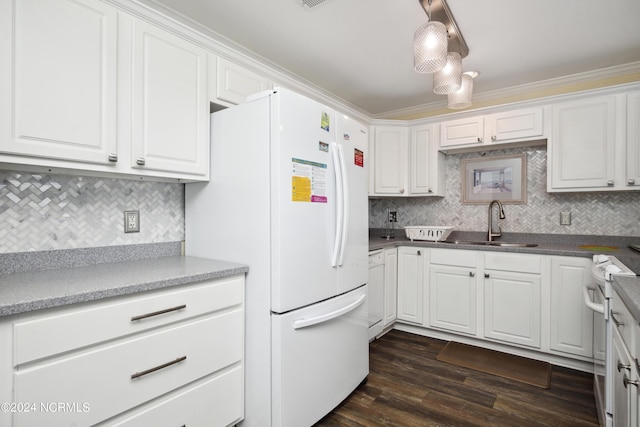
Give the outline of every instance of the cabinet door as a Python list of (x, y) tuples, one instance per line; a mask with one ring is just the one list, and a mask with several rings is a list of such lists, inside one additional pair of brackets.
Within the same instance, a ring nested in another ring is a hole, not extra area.
[(581, 356), (593, 357), (593, 312), (584, 304), (583, 289), (590, 280), (590, 272), (591, 260), (585, 258), (567, 257), (551, 257), (551, 299), (550, 304), (551, 314), (550, 349)]
[(383, 325), (387, 326), (395, 322), (397, 315), (397, 294), (398, 272), (398, 257), (397, 248), (385, 250), (385, 267), (384, 290), (384, 310)]
[(14, 154), (92, 163), (113, 164), (117, 160), (116, 141), (117, 13), (114, 8), (98, 0), (21, 0), (12, 2), (13, 9), (2, 14), (2, 25), (12, 30), (7, 31), (11, 39), (2, 40), (0, 67), (0, 152)]
[(444, 180), (443, 175), (444, 169), (444, 165), (440, 158), (445, 154), (437, 152), (437, 143), (435, 140), (435, 130), (433, 125), (427, 126), (420, 126), (411, 128), (411, 136), (409, 146), (409, 190), (411, 195), (443, 195), (444, 187)]
[(614, 329), (613, 338), (613, 387), (613, 426), (627, 426), (638, 425), (635, 423), (631, 423), (636, 414), (631, 413), (635, 400), (636, 386), (629, 384), (625, 384), (625, 380), (637, 380), (635, 373), (634, 361), (627, 351), (620, 335)]
[(488, 117), (488, 131), (492, 142), (497, 141), (525, 138), (531, 138), (542, 137), (543, 133), (543, 112), (542, 108), (530, 108), (494, 114)]
[(374, 195), (393, 195), (397, 196), (404, 195), (407, 189), (406, 182), (407, 152), (407, 129), (400, 127), (375, 127), (374, 134), (372, 151), (374, 164), (373, 173), (374, 188), (373, 191)]
[(424, 278), (424, 257), (426, 250), (422, 248), (400, 247), (398, 250), (398, 306), (397, 319), (419, 324), (422, 324), (423, 318), (423, 300)]
[(475, 268), (439, 265), (431, 264), (429, 268), (429, 326), (474, 335), (476, 331), (476, 301), (477, 287), (475, 273)]
[(541, 275), (499, 271), (485, 270), (485, 337), (527, 346), (539, 348), (541, 341)]
[(219, 100), (235, 104), (240, 104), (245, 102), (248, 96), (270, 89), (272, 85), (268, 79), (239, 65), (222, 58), (218, 57), (217, 60), (215, 89), (216, 87), (216, 96), (214, 101)]
[(209, 106), (206, 87), (206, 51), (183, 39), (139, 20), (133, 22), (133, 74), (132, 167), (181, 173), (208, 177), (209, 151)]
[(640, 92), (635, 92), (627, 95), (627, 140), (626, 149), (627, 147), (626, 160), (627, 164), (626, 185), (630, 187), (640, 186)]
[(474, 117), (449, 121), (441, 123), (440, 128), (440, 148), (462, 145), (473, 144), (478, 145), (483, 143), (484, 137), (484, 117), (480, 116), (478, 117)]
[(614, 185), (615, 125), (615, 97), (611, 96), (565, 103), (553, 106), (552, 138), (549, 142), (549, 161), (548, 170), (551, 178), (550, 185), (552, 189), (607, 188)]

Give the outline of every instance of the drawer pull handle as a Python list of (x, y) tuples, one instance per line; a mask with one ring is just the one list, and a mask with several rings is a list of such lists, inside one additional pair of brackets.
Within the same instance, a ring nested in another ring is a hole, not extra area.
[(131, 322), (144, 319), (171, 312), (180, 310), (186, 308), (186, 303), (181, 305), (170, 308), (149, 313), (132, 317)]
[(619, 372), (623, 369), (630, 371), (631, 371), (631, 365), (629, 364), (624, 364), (619, 360), (618, 359), (617, 366), (618, 372)]
[(626, 323), (617, 320), (615, 316), (615, 314), (619, 314), (612, 311), (611, 313), (611, 317), (613, 321), (617, 328), (618, 327), (626, 325), (624, 324)]
[(623, 384), (625, 388), (627, 388), (629, 384), (639, 387), (640, 383), (640, 381), (636, 380), (632, 380), (628, 378), (626, 374), (624, 374), (623, 379)]
[(143, 376), (157, 371), (173, 365), (181, 362), (187, 359), (187, 356), (185, 355), (174, 360), (155, 367), (139, 372), (135, 373), (131, 375), (131, 379), (135, 379)]

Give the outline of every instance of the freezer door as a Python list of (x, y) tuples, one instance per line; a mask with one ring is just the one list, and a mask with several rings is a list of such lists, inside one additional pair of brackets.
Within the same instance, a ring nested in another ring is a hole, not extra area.
[(325, 106), (295, 93), (280, 89), (272, 99), (272, 118), (271, 157), (272, 161), (271, 182), (271, 231), (272, 293), (271, 310), (280, 313), (299, 308), (337, 295), (336, 270), (332, 265), (331, 258), (336, 233), (335, 220), (335, 169), (329, 147), (334, 139), (335, 131), (334, 111)]
[(365, 285), (351, 292), (311, 306), (282, 315), (272, 314), (273, 345), (272, 350), (272, 405), (273, 427), (292, 427), (311, 426), (334, 408), (352, 392), (368, 375), (368, 318)]
[(342, 245), (338, 260), (338, 277), (337, 281), (338, 293), (342, 293), (360, 286), (368, 281), (368, 159), (367, 155), (368, 139), (367, 128), (358, 122), (340, 113), (336, 113), (337, 131), (337, 140), (340, 156), (340, 162), (343, 168), (342, 181), (344, 185), (345, 201), (345, 214)]

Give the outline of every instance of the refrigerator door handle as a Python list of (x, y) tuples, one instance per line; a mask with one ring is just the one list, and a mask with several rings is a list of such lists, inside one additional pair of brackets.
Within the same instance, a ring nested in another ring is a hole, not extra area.
[(342, 223), (344, 215), (343, 213), (344, 205), (343, 186), (342, 182), (343, 180), (338, 151), (336, 143), (331, 143), (331, 155), (333, 160), (336, 183), (336, 208), (335, 225), (336, 229), (334, 239), (334, 244), (332, 256), (332, 267), (337, 267), (340, 249), (341, 247), (343, 226)]
[(366, 298), (366, 294), (363, 294), (355, 301), (345, 306), (331, 312), (321, 315), (307, 319), (298, 319), (293, 322), (293, 329), (300, 329), (318, 324), (323, 323), (341, 316), (357, 308), (364, 302)]
[(337, 149), (339, 156), (341, 172), (342, 196), (343, 203), (342, 216), (342, 231), (340, 249), (338, 261), (338, 266), (342, 266), (343, 262), (346, 243), (347, 239), (348, 231), (349, 207), (349, 192), (347, 168), (346, 165), (344, 151), (342, 145), (337, 145)]

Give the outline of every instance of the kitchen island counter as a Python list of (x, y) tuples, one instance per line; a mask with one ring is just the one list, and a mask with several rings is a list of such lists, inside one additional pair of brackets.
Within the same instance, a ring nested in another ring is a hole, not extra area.
[(0, 275), (0, 316), (10, 315), (48, 308), (153, 290), (240, 274), (248, 273), (248, 266), (224, 261), (182, 256), (168, 256), (166, 257), (68, 267), (38, 271), (26, 271)]

